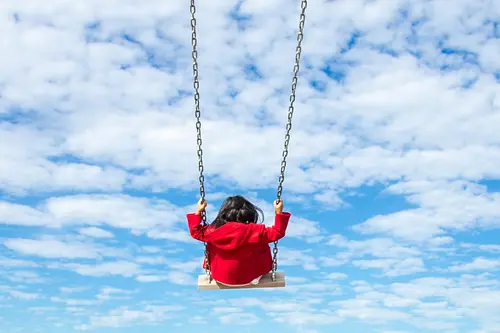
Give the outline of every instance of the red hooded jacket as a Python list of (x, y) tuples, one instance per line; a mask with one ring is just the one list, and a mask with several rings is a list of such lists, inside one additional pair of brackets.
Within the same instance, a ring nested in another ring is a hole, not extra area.
[(233, 285), (247, 284), (256, 278), (271, 271), (273, 263), (269, 243), (276, 241), (284, 237), (291, 214), (287, 212), (275, 215), (275, 224), (271, 227), (267, 227), (263, 224), (230, 222), (216, 229), (210, 225), (205, 227), (201, 225), (201, 215), (192, 213), (186, 215), (191, 236), (195, 239), (207, 243), (209, 254), (210, 269), (213, 279), (224, 284)]

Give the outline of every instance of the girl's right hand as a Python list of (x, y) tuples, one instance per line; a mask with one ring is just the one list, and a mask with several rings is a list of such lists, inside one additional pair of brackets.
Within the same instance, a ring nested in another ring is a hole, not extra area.
[(277, 214), (281, 214), (283, 211), (283, 201), (281, 200), (275, 200), (274, 205), (275, 213)]
[(197, 205), (197, 209), (196, 214), (198, 214), (198, 215), (203, 211), (206, 209), (207, 205), (207, 204), (206, 200), (200, 199)]

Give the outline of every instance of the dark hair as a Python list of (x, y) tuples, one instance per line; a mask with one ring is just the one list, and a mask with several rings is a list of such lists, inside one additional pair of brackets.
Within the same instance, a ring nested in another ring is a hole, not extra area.
[(217, 228), (222, 226), (228, 222), (236, 222), (248, 224), (249, 223), (259, 223), (259, 211), (262, 216), (262, 220), (264, 220), (264, 215), (262, 210), (254, 205), (249, 201), (242, 196), (237, 195), (228, 197), (223, 203), (221, 207), (217, 216), (213, 222), (214, 227)]

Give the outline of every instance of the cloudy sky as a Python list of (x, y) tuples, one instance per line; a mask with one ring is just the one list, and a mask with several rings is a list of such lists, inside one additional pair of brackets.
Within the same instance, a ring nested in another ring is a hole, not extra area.
[[(142, 332), (238, 332), (319, 333), (335, 332), (398, 333), (427, 332), (463, 333), (500, 333), (500, 85), (500, 2), (492, 0), (309, 0), (297, 97), (284, 192), (285, 208), (293, 214), (287, 237), (280, 242), (279, 269), (287, 273), (287, 289), (216, 292), (197, 292), (196, 282), (204, 248), (187, 234), (185, 214), (192, 211), (198, 198), (195, 119), (193, 109), (189, 2), (178, 0), (101, 0), (69, 1), (2, 0), (0, 6), (0, 323), (3, 333)], [(300, 7), (299, 0), (200, 0), (197, 11), (200, 81), (206, 185), (210, 219), (226, 195), (243, 193), (266, 212), (266, 223), (271, 223), (283, 142)]]

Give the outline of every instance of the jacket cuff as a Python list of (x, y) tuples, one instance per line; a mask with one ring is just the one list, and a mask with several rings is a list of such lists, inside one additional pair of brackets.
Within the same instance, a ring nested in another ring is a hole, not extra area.
[(279, 215), (283, 217), (288, 217), (288, 219), (291, 215), (291, 213), (287, 212), (281, 212), (283, 213), (278, 213), (275, 215)]
[(274, 226), (277, 231), (284, 236), (286, 233), (286, 231), (291, 214), (287, 212), (283, 212), (279, 214), (276, 214), (275, 218), (275, 222)]
[(191, 229), (201, 224), (201, 215), (193, 213), (188, 213), (190, 214), (186, 214), (186, 215), (188, 222), (189, 228)]

